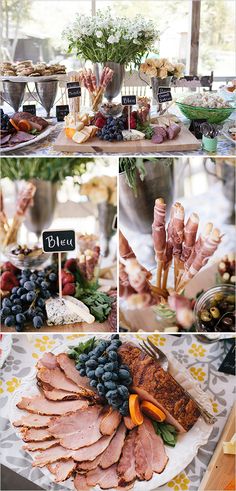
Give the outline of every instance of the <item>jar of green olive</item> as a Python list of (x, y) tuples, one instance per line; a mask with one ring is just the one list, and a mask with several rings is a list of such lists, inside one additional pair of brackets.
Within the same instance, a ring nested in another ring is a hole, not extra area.
[(235, 286), (226, 284), (227, 285), (222, 285), (216, 286), (208, 290), (201, 295), (196, 302), (194, 310), (195, 322), (196, 331), (207, 332), (235, 332), (236, 309), (235, 304)]

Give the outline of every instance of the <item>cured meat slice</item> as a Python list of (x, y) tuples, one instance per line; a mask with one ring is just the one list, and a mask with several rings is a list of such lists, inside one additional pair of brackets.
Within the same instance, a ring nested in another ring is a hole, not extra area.
[(52, 439), (52, 437), (48, 431), (48, 429), (40, 428), (23, 428), (21, 431), (22, 438), (25, 442), (38, 441), (43, 441)]
[(121, 414), (118, 410), (114, 410), (110, 408), (108, 413), (102, 420), (100, 424), (100, 432), (104, 435), (111, 435), (118, 427), (122, 418)]
[(17, 405), (18, 409), (24, 409), (30, 412), (38, 414), (47, 415), (61, 415), (69, 413), (87, 407), (88, 405), (87, 401), (64, 401), (56, 402), (48, 401), (44, 396), (38, 395), (40, 396), (28, 397), (23, 397)]
[(50, 448), (42, 451), (34, 457), (33, 467), (44, 467), (44, 466), (55, 462), (59, 460), (67, 460), (71, 458), (72, 458), (73, 451), (66, 449), (59, 445)]
[(99, 467), (89, 472), (86, 477), (87, 484), (90, 486), (95, 486), (98, 484), (101, 488), (102, 489), (109, 489), (118, 487), (118, 484), (117, 465), (115, 464), (113, 465), (107, 469), (102, 469)]
[(105, 450), (108, 446), (113, 436), (114, 435), (110, 436), (104, 436), (99, 440), (93, 444), (87, 447), (80, 448), (79, 450), (73, 452), (73, 458), (78, 462), (87, 461), (91, 461), (93, 460)]
[(44, 384), (49, 384), (52, 388), (63, 390), (67, 392), (78, 393), (82, 394), (83, 393), (84, 393), (83, 389), (79, 387), (68, 379), (67, 378), (62, 370), (58, 367), (53, 369), (49, 369), (45, 367), (43, 367), (38, 370), (37, 377), (37, 379)]
[(75, 363), (73, 359), (70, 359), (66, 353), (62, 353), (57, 356), (57, 361), (61, 369), (65, 373), (66, 377), (80, 387), (82, 387), (87, 390), (86, 391), (86, 396), (89, 396), (94, 397), (95, 393), (94, 392), (89, 384), (89, 379), (86, 377), (81, 377), (81, 376), (78, 371), (75, 367)]
[(132, 430), (136, 426), (133, 422), (130, 416), (125, 416), (124, 418), (124, 422), (127, 429)]
[[(145, 454), (147, 462), (151, 467), (153, 472), (162, 473), (167, 464), (168, 460), (162, 438), (156, 434), (152, 422), (148, 419), (144, 417), (144, 423), (138, 428), (137, 432), (137, 436), (135, 444), (136, 470), (137, 471), (138, 460), (136, 451), (137, 449), (136, 445), (140, 442)], [(147, 476), (147, 470), (144, 470), (144, 479), (150, 479)], [(147, 443), (148, 440), (150, 443), (150, 447)], [(149, 448), (151, 447), (151, 451), (149, 454)], [(136, 475), (140, 476), (139, 471)]]
[(51, 352), (47, 352), (43, 354), (43, 355), (37, 363), (37, 368), (39, 369), (45, 367), (49, 369), (53, 369), (57, 367), (58, 365), (56, 356), (52, 353)]
[(146, 400), (151, 402), (160, 408), (167, 416), (167, 421), (174, 425), (180, 432), (188, 431), (196, 422), (200, 413), (194, 401), (186, 394), (184, 390), (169, 373), (163, 370), (158, 363), (139, 348), (131, 343), (124, 343), (119, 349), (119, 354), (123, 363), (129, 366), (133, 380), (132, 388), (139, 396), (141, 400)]
[[(84, 471), (88, 471), (93, 469), (99, 466), (100, 462), (102, 458), (103, 454), (99, 455), (92, 461), (88, 461), (80, 462), (78, 463), (77, 468)], [(108, 447), (109, 449), (109, 446)], [(106, 453), (106, 450), (105, 451)]]
[(53, 418), (49, 425), (49, 432), (55, 438), (59, 438), (62, 446), (66, 448), (74, 450), (93, 444), (102, 437), (100, 430), (100, 425), (104, 417), (104, 411), (101, 406), (95, 405), (76, 412), (69, 415), (58, 418)]
[(41, 415), (30, 414), (26, 414), (28, 415), (24, 416), (19, 420), (17, 420), (13, 422), (13, 425), (17, 427), (22, 426), (31, 428), (46, 427), (47, 427), (50, 421), (50, 417)]
[(122, 449), (124, 444), (126, 433), (126, 428), (124, 423), (122, 422), (119, 427), (115, 435), (106, 449), (101, 456), (100, 464), (99, 465), (104, 469), (109, 467), (115, 463), (117, 463), (121, 455)]
[(55, 464), (50, 464), (48, 467), (49, 471), (55, 476), (54, 479), (55, 482), (62, 482), (69, 478), (72, 474), (75, 469), (77, 464), (75, 463), (73, 459), (70, 459), (66, 461), (60, 461)]
[(29, 141), (33, 139), (35, 139), (35, 135), (33, 135), (29, 133), (22, 131), (16, 131), (18, 132), (13, 135), (12, 135), (8, 143), (9, 145), (13, 145), (19, 143), (21, 143)]
[(34, 451), (45, 450), (59, 444), (59, 440), (53, 439), (52, 440), (35, 442), (30, 442), (23, 446), (23, 450), (24, 449), (28, 451)]
[(123, 486), (127, 483), (133, 482), (136, 478), (135, 459), (134, 448), (135, 450), (135, 443), (137, 428), (131, 430), (125, 440), (122, 452), (122, 454), (117, 467), (117, 471), (119, 476), (119, 485)]
[(76, 490), (79, 491), (89, 491), (91, 489), (90, 486), (89, 487), (86, 480), (86, 476), (81, 474), (77, 473), (74, 480), (74, 485)]
[(181, 126), (177, 124), (173, 123), (168, 127), (166, 129), (167, 134), (169, 139), (171, 140), (177, 137), (181, 130)]
[(49, 390), (43, 388), (43, 392), (46, 398), (50, 400), (55, 401), (72, 400), (81, 399), (81, 394), (76, 394), (71, 392), (67, 392), (59, 389), (55, 389)]
[(47, 127), (48, 126), (48, 122), (42, 118), (37, 116), (32, 115), (31, 113), (25, 112), (16, 112), (12, 117), (13, 121), (17, 123), (18, 122), (23, 119), (28, 119), (26, 120), (34, 122), (38, 125), (39, 125), (40, 129), (41, 130)]

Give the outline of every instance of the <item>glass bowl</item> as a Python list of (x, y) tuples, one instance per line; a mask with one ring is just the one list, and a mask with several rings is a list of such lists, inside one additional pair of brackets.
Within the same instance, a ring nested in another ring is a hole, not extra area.
[[(235, 304), (235, 286), (228, 284), (222, 285), (216, 286), (208, 290), (200, 295), (195, 304), (194, 311), (195, 322), (196, 331), (203, 332), (231, 332), (235, 330), (235, 326), (233, 322), (231, 328), (225, 329), (227, 328), (222, 329), (220, 325), (217, 330), (212, 326), (206, 327), (200, 318), (200, 313), (204, 310), (209, 310), (215, 294), (223, 294), (224, 298), (230, 295), (234, 295), (234, 306)], [(234, 316), (234, 312), (231, 312), (230, 315)], [(218, 320), (218, 322), (221, 317), (222, 319), (222, 315)]]
[(106, 102), (102, 104), (99, 109), (103, 116), (107, 118), (110, 117), (117, 117), (121, 116), (123, 109), (123, 107), (121, 103), (107, 102)]
[(15, 254), (12, 252), (19, 247), (19, 244), (12, 244), (6, 249), (5, 253), (9, 261), (16, 267), (21, 270), (26, 269), (34, 270), (40, 268), (51, 256), (51, 254), (45, 253), (40, 246), (35, 245), (31, 246), (27, 246), (29, 250), (33, 250), (29, 254), (25, 255), (23, 253)]
[(199, 120), (204, 119), (211, 123), (220, 123), (224, 121), (232, 114), (235, 109), (235, 107), (216, 108), (198, 107), (185, 104), (181, 102), (176, 102), (177, 105), (182, 113), (190, 120)]

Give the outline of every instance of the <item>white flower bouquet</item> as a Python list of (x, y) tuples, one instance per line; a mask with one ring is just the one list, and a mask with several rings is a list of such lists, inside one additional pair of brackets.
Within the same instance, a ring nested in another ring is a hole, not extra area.
[(145, 74), (151, 77), (158, 77), (164, 79), (169, 76), (175, 76), (177, 79), (183, 76), (184, 65), (180, 63), (172, 63), (165, 58), (147, 58), (144, 63), (140, 64), (140, 72)]
[(117, 181), (115, 177), (105, 176), (100, 177), (94, 177), (87, 182), (81, 185), (80, 190), (80, 195), (86, 195), (90, 201), (91, 201), (95, 204), (99, 204), (105, 202), (117, 207)]
[(136, 65), (140, 65), (143, 56), (150, 51), (154, 51), (154, 42), (159, 40), (159, 31), (157, 31), (152, 21), (143, 19), (141, 15), (135, 16), (132, 20), (124, 17), (113, 17), (109, 8), (105, 13), (100, 11), (95, 16), (77, 15), (74, 23), (63, 32), (63, 36), (68, 40), (69, 44), (68, 51), (70, 52), (75, 51), (77, 56), (85, 60), (89, 60), (95, 63), (100, 63), (113, 62), (127, 65), (133, 63)]

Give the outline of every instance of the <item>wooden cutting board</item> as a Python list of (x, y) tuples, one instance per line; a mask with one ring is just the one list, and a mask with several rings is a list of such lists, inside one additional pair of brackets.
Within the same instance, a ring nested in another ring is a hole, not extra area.
[(223, 491), (230, 482), (234, 479), (235, 475), (235, 456), (226, 454), (223, 453), (223, 441), (230, 441), (233, 436), (235, 432), (236, 416), (236, 404), (234, 404), (222, 433), (221, 437), (217, 445), (213, 455), (206, 471), (203, 478), (198, 491)]
[[(95, 322), (91, 324), (84, 323), (68, 324), (64, 325), (44, 326), (40, 329), (36, 329), (31, 325), (25, 326), (24, 332), (32, 332), (36, 334), (39, 334), (43, 332), (66, 332), (75, 333), (98, 332), (110, 332), (111, 328), (108, 322), (101, 323)], [(6, 327), (2, 324), (0, 327), (0, 332), (5, 333), (15, 333), (15, 327)]]
[(65, 152), (72, 153), (76, 152), (81, 153), (99, 153), (124, 154), (128, 153), (133, 154), (168, 152), (173, 152), (180, 151), (180, 152), (196, 150), (200, 148), (201, 144), (189, 130), (184, 126), (182, 126), (181, 131), (175, 140), (169, 140), (165, 141), (161, 144), (155, 144), (148, 140), (112, 142), (98, 139), (100, 138), (95, 137), (81, 144), (77, 144), (73, 140), (66, 137), (64, 129), (59, 134), (53, 146), (54, 150), (61, 152)]

